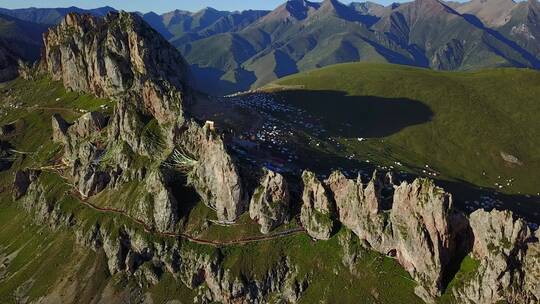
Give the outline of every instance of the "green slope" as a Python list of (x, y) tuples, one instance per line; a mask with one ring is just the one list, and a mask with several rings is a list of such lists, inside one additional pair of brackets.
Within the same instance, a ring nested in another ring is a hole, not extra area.
[[(507, 194), (526, 194), (537, 195), (540, 178), (540, 123), (539, 119), (540, 73), (532, 70), (498, 69), (466, 73), (435, 72), (430, 70), (399, 66), (355, 63), (338, 65), (295, 75), (277, 81), (268, 88), (280, 88), (279, 93), (285, 101), (320, 116), (331, 135), (338, 138), (345, 148), (336, 149), (335, 153), (345, 156), (356, 153), (358, 160), (368, 160), (402, 170), (421, 174), (426, 165), (440, 173), (443, 180), (457, 181), (494, 189)], [(395, 164), (396, 160), (404, 164), (403, 168)], [(363, 142), (359, 142), (358, 138), (368, 138)], [(514, 179), (508, 187), (507, 179)], [(494, 183), (503, 184), (502, 190)], [(512, 160), (512, 155), (520, 160)]]

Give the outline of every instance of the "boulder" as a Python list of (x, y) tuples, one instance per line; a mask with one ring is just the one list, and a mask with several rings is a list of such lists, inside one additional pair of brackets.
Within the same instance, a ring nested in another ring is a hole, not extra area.
[(266, 234), (276, 227), (287, 221), (289, 216), (289, 212), (290, 196), (287, 182), (281, 174), (265, 169), (263, 177), (260, 184), (255, 191), (251, 199), (249, 211), (250, 217), (258, 222), (261, 227), (261, 233)]
[(307, 171), (305, 171), (302, 176), (304, 187), (302, 198), (303, 203), (301, 209), (301, 214), (300, 219), (303, 226), (312, 238), (320, 240), (326, 240), (330, 239), (335, 225), (333, 217), (333, 213), (335, 209), (323, 184), (319, 181), (314, 173)]

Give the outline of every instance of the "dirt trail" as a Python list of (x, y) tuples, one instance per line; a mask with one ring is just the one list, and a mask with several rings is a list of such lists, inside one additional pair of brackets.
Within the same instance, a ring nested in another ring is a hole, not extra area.
[(162, 232), (154, 230), (146, 223), (138, 219), (132, 217), (125, 213), (124, 211), (116, 209), (99, 207), (89, 202), (83, 197), (75, 191), (73, 194), (79, 198), (81, 203), (90, 208), (99, 212), (119, 214), (131, 220), (144, 227), (146, 232), (155, 234), (164, 237), (180, 238), (197, 244), (208, 245), (219, 248), (219, 247), (235, 245), (241, 245), (277, 239), (301, 233), (305, 233), (305, 229), (303, 227), (299, 227), (283, 231), (268, 235), (244, 238), (235, 240), (223, 241), (199, 239), (183, 233), (167, 232)]

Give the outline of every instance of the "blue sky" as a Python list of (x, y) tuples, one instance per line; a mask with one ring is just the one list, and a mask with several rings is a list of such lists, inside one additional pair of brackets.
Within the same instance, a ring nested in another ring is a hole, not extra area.
[[(161, 13), (178, 9), (193, 11), (209, 6), (218, 9), (231, 11), (249, 9), (273, 9), (286, 0), (78, 0), (80, 1), (70, 0), (0, 0), (0, 7), (7, 8), (44, 7), (62, 7), (77, 6), (83, 8), (93, 8), (105, 6), (111, 6), (117, 9), (122, 9), (128, 11), (139, 11), (144, 12), (153, 11)], [(387, 4), (398, 1), (394, 0), (376, 0), (373, 2), (378, 2), (383, 4)], [(342, 2), (350, 3), (350, 0), (342, 0)]]

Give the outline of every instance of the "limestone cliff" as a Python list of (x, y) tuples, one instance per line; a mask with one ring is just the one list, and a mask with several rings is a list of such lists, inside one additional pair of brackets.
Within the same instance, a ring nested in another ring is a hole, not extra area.
[(478, 271), (467, 281), (462, 288), (454, 291), (457, 299), (462, 303), (473, 303), (488, 304), (505, 302), (512, 303), (537, 303), (540, 299), (538, 285), (539, 280), (538, 251), (540, 244), (537, 237), (533, 235), (523, 220), (514, 218), (513, 214), (509, 212), (497, 211), (488, 212), (480, 210), (471, 215), (470, 224), (474, 237), (472, 256), (479, 261)]
[[(83, 196), (95, 195), (107, 187), (118, 188), (123, 183), (135, 180), (144, 181), (148, 172), (152, 172), (169, 157), (172, 151), (182, 151), (196, 158), (196, 166), (190, 167), (190, 180), (205, 202), (217, 211), (219, 220), (233, 221), (247, 209), (247, 202), (238, 169), (218, 134), (211, 135), (183, 111), (184, 106), (193, 102), (187, 65), (178, 51), (148, 25), (138, 15), (122, 12), (108, 14), (104, 19), (86, 15), (70, 14), (56, 27), (49, 30), (44, 36), (45, 49), (40, 68), (57, 80), (61, 80), (66, 88), (76, 91), (90, 93), (117, 101), (112, 116), (108, 119), (97, 117), (98, 113), (87, 114), (70, 126), (58, 116), (53, 117), (53, 139), (66, 145), (66, 152), (64, 158), (71, 168), (75, 184)], [(159, 201), (155, 204), (172, 212), (175, 208), (169, 203)], [(139, 162), (139, 166), (134, 166), (133, 161), (142, 157), (151, 158), (151, 162)], [(157, 210), (157, 214), (173, 219), (178, 216)], [(157, 199), (172, 197), (162, 192)]]
[(381, 176), (376, 172), (371, 180), (365, 185), (359, 177), (356, 181), (347, 179), (341, 172), (334, 172), (326, 182), (337, 205), (337, 212), (342, 223), (350, 229), (373, 249), (384, 254), (395, 256), (400, 263), (419, 284), (417, 291), (418, 295), (428, 301), (439, 295), (443, 289), (442, 281), (446, 274), (446, 268), (452, 258), (456, 256), (456, 243), (457, 237), (465, 227), (465, 218), (453, 209), (451, 195), (434, 185), (432, 181), (423, 179), (416, 180), (411, 184), (405, 182), (398, 186), (394, 186), (391, 182), (392, 178)]
[(251, 199), (249, 211), (250, 217), (258, 222), (261, 227), (261, 233), (266, 234), (271, 230), (287, 221), (289, 217), (290, 199), (290, 195), (287, 181), (285, 179), (281, 174), (265, 169), (265, 171), (259, 186), (255, 191)]
[(138, 15), (121, 12), (108, 14), (104, 19), (88, 15), (70, 14), (56, 27), (49, 30), (44, 36), (45, 48), (41, 66), (56, 80), (63, 81), (65, 87), (74, 91), (92, 93), (100, 97), (113, 98), (128, 96), (135, 101), (149, 114), (157, 118), (160, 122), (175, 119), (174, 115), (181, 115), (181, 102), (186, 102), (189, 97), (187, 84), (188, 74), (187, 65), (178, 51), (148, 25)]
[(318, 240), (328, 240), (331, 236), (335, 226), (333, 217), (334, 213), (334, 207), (329, 197), (328, 192), (324, 185), (319, 181), (314, 173), (305, 171), (302, 176), (304, 188), (302, 196), (302, 203), (300, 219), (303, 226), (311, 237)]

